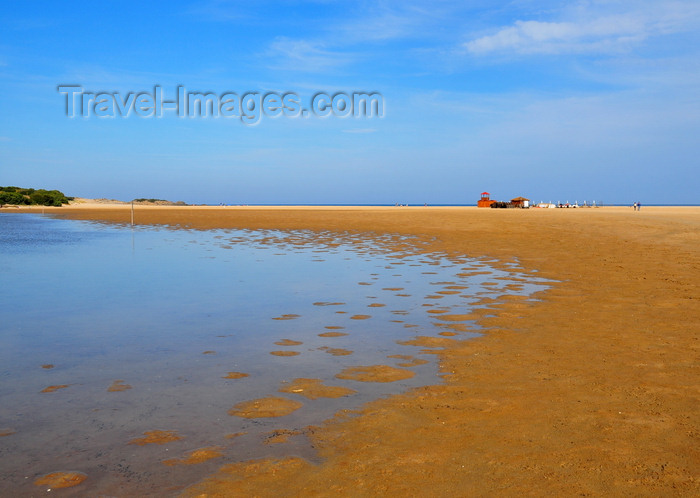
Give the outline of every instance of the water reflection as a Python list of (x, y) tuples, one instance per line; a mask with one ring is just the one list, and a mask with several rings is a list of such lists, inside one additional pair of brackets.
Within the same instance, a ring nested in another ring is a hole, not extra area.
[[(426, 244), (410, 237), (382, 234), (255, 230), (174, 230), (150, 227), (134, 228), (16, 214), (0, 214), (3, 319), (0, 325), (0, 432), (12, 431), (0, 439), (0, 492), (4, 495), (34, 494), (33, 478), (57, 470), (75, 470), (89, 475), (75, 493), (129, 495), (169, 495), (218, 467), (224, 461), (294, 453), (313, 460), (317, 456), (304, 436), (306, 427), (373, 398), (440, 381), (433, 351), (451, 339), (472, 337), (479, 312), (503, 295), (528, 296), (545, 288), (544, 281), (521, 275), (513, 268), (494, 269), (483, 261), (425, 252)], [(140, 445), (129, 442), (168, 435), (168, 439)]]

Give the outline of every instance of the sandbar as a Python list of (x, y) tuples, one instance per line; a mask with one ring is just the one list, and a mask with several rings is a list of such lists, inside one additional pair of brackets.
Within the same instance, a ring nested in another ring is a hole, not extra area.
[[(515, 308), (517, 301), (499, 300), (491, 315), (474, 316), (484, 335), (471, 340), (455, 340), (438, 351), (443, 382), (369, 403), (354, 417), (337, 416), (309, 434), (322, 459), (320, 464), (293, 458), (237, 463), (222, 468), (215, 476), (189, 488), (183, 495), (300, 496), (449, 496), (582, 495), (605, 496), (687, 496), (700, 494), (700, 384), (698, 375), (700, 248), (700, 207), (646, 207), (639, 212), (623, 207), (512, 210), (436, 207), (136, 207), (135, 223), (197, 228), (301, 229), (346, 232), (412, 235), (425, 242), (424, 251), (482, 258), (491, 265), (516, 263), (533, 275), (558, 281), (537, 300)], [(129, 224), (129, 206), (83, 206), (45, 209), (48, 214)]]

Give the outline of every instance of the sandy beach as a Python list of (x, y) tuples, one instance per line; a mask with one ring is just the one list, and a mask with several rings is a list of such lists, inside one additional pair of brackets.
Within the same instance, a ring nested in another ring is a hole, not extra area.
[[(493, 264), (516, 261), (528, 272), (557, 281), (538, 303), (526, 305), (514, 298), (492, 303), (493, 313), (478, 320), (485, 333), (475, 340), (426, 342), (439, 356), (445, 382), (373, 402), (352, 416), (342, 415), (308, 431), (323, 460), (318, 465), (296, 458), (225, 464), (218, 473), (186, 490), (184, 496), (507, 496), (521, 495), (690, 496), (700, 493), (700, 393), (699, 356), (700, 207), (646, 207), (638, 212), (622, 207), (514, 210), (438, 207), (135, 207), (135, 224), (159, 224), (195, 228), (273, 228), (411, 234), (431, 242), (426, 250), (493, 259)], [(131, 206), (86, 203), (42, 210), (47, 214), (63, 217), (130, 223)], [(12, 212), (42, 212), (41, 207), (6, 210)]]

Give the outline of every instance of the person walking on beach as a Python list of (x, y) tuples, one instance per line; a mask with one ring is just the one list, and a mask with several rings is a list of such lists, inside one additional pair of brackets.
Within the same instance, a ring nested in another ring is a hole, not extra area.
[(642, 210), (641, 209), (641, 203), (639, 202), (637, 202), (636, 205), (637, 206), (636, 209), (638, 211)]
[(634, 202), (633, 205), (633, 210), (636, 211), (637, 209), (637, 202)]

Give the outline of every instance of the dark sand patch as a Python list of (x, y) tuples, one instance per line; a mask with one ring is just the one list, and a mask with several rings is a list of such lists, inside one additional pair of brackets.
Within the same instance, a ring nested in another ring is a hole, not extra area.
[(344, 305), (347, 303), (341, 302), (314, 302), (313, 305), (316, 306), (335, 306)]
[(369, 307), (382, 307), (386, 306), (385, 304), (377, 303), (372, 303), (367, 306)]
[(233, 372), (228, 372), (227, 375), (222, 377), (222, 378), (227, 379), (239, 379), (244, 378), (249, 376), (250, 375), (246, 373), (231, 371)]
[(41, 365), (41, 368), (46, 369), (50, 369), (54, 368), (54, 365), (52, 364), (45, 364)]
[(458, 332), (444, 331), (437, 334), (446, 337), (450, 337), (458, 335)]
[(299, 409), (303, 404), (297, 401), (290, 400), (286, 398), (276, 397), (267, 397), (254, 400), (238, 403), (233, 408), (228, 411), (229, 415), (252, 419), (257, 418), (279, 417), (287, 415)]
[(323, 328), (331, 330), (340, 330), (346, 328), (342, 326), (326, 326)]
[(290, 320), (295, 319), (300, 317), (302, 315), (294, 314), (283, 314), (282, 316), (272, 318), (275, 320)]
[(183, 439), (183, 437), (177, 434), (177, 431), (171, 430), (155, 430), (151, 431), (145, 431), (143, 437), (132, 439), (128, 444), (140, 445), (141, 446), (149, 444), (163, 444)]
[(16, 431), (12, 429), (6, 428), (4, 429), (0, 429), (0, 437), (4, 437), (9, 436), (16, 433)]
[(356, 320), (363, 320), (371, 318), (371, 315), (358, 314), (352, 316), (351, 319)]
[(207, 447), (194, 450), (186, 454), (186, 456), (182, 458), (175, 458), (162, 461), (162, 463), (169, 466), (180, 465), (190, 465), (202, 463), (209, 460), (223, 456), (221, 448), (214, 446), (210, 447)]
[(278, 391), (283, 392), (297, 394), (305, 397), (309, 399), (328, 398), (338, 398), (347, 396), (357, 393), (355, 390), (339, 386), (325, 386), (320, 379), (297, 378), (288, 383), (284, 382)]
[(87, 475), (81, 472), (73, 471), (60, 471), (47, 474), (38, 478), (34, 481), (34, 485), (39, 486), (46, 487), (48, 492), (49, 490), (72, 487), (80, 484), (87, 479)]
[(286, 443), (290, 437), (303, 434), (302, 432), (297, 430), (282, 429), (278, 429), (265, 434), (264, 444), (270, 445), (275, 444), (279, 444)]
[(277, 356), (286, 357), (288, 357), (300, 355), (300, 352), (294, 351), (271, 351), (269, 354)]
[(247, 432), (238, 432), (236, 433), (230, 433), (225, 435), (224, 437), (227, 439), (234, 439), (236, 438), (247, 434)]
[(346, 368), (335, 376), (335, 378), (353, 380), (363, 382), (392, 382), (410, 378), (415, 375), (413, 371), (393, 367), (386, 365), (374, 365), (372, 366), (359, 366)]
[(64, 389), (69, 387), (71, 385), (53, 385), (47, 387), (40, 391), (42, 393), (50, 393), (60, 389)]
[(201, 353), (204, 354), (209, 355), (216, 354), (216, 352), (212, 350), (208, 350)]

